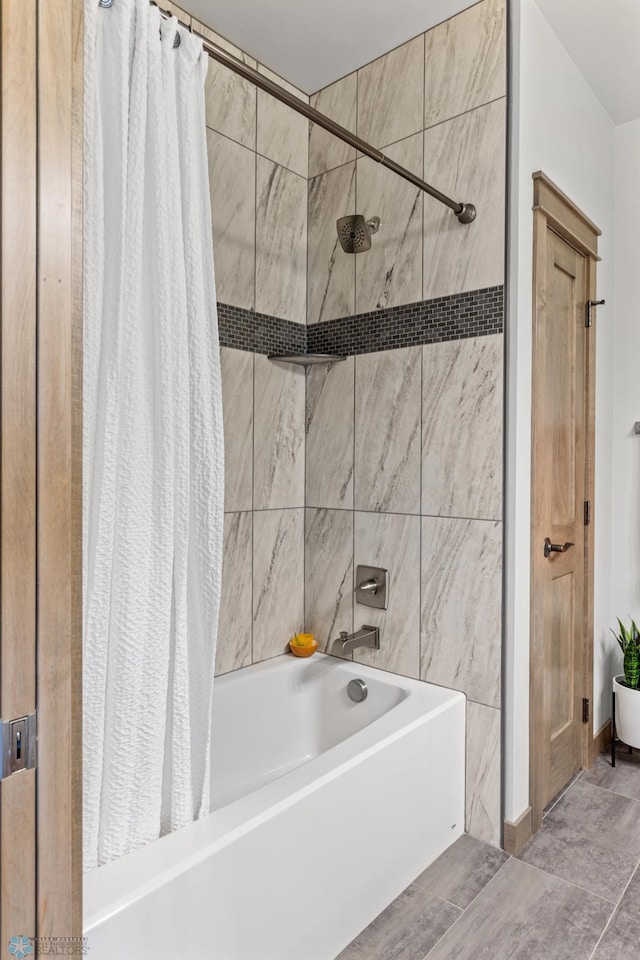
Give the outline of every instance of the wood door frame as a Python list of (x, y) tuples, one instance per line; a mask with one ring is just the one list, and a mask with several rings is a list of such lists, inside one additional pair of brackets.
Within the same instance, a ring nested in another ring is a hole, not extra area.
[(37, 937), (79, 937), (82, 933), (82, 328), (83, 61), (84, 8), (82, 0), (37, 0), (38, 100), (38, 299), (37, 322), (38, 350), (38, 459), (37, 480), (38, 606), (37, 661), (38, 692), (37, 843)]
[[(543, 173), (539, 171), (533, 174), (534, 203), (533, 208), (534, 239), (533, 244), (533, 299), (531, 512), (530, 718), (529, 723), (531, 832), (535, 833), (541, 824), (543, 815), (543, 780), (540, 766), (543, 755), (541, 711), (543, 699), (542, 671), (537, 666), (541, 663), (544, 646), (543, 627), (535, 601), (542, 587), (538, 555), (541, 548), (540, 539), (542, 500), (542, 484), (537, 482), (542, 438), (535, 385), (538, 381), (536, 343), (540, 335), (541, 317), (544, 307), (539, 288), (540, 264), (544, 254), (547, 231), (550, 229), (584, 256), (587, 274), (587, 299), (596, 300), (597, 243), (602, 231)], [(594, 531), (595, 374), (596, 344), (594, 311), (592, 326), (588, 328), (585, 345), (585, 499), (591, 502), (590, 522), (585, 529), (584, 604), (582, 668), (582, 694), (593, 706), (593, 632)], [(584, 768), (591, 766), (597, 750), (593, 735), (592, 708), (587, 723), (583, 724), (581, 742), (581, 761)]]
[(1, 572), (2, 630), (0, 652), (0, 717), (6, 721), (37, 710), (38, 757), (35, 769), (15, 773), (0, 784), (0, 950), (14, 936), (71, 938), (82, 935), (81, 730), (82, 426), (82, 194), (83, 0), (0, 0), (1, 74), (0, 122), (1, 128), (0, 191), (2, 207), (0, 317), (1, 353)]
[[(0, 553), (1, 646), (0, 651), (0, 717), (4, 722), (32, 713), (36, 708), (36, 448), (37, 170), (37, 0), (3, 0), (0, 4), (1, 145), (0, 198), (2, 217), (0, 248), (0, 320), (1, 330), (0, 409), (1, 421), (0, 444)], [(0, 782), (0, 950), (5, 950), (11, 935), (31, 935), (36, 926), (36, 771), (30, 768)]]

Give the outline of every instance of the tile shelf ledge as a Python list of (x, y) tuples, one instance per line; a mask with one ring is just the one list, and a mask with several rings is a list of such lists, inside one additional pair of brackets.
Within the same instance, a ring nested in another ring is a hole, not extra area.
[(270, 354), (267, 359), (276, 362), (298, 364), (306, 367), (321, 364), (327, 364), (344, 361), (346, 357), (342, 355), (324, 354), (294, 354), (290, 355)]

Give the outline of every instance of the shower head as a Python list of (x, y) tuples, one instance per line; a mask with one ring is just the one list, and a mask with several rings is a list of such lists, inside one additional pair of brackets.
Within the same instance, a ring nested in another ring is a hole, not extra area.
[(371, 247), (371, 235), (378, 232), (381, 222), (379, 217), (374, 217), (366, 220), (364, 216), (355, 214), (337, 219), (337, 226), (338, 238), (344, 252), (353, 254), (368, 251)]

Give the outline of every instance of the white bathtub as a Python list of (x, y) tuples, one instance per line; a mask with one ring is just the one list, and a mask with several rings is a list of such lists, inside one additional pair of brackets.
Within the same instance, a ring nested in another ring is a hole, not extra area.
[[(92, 960), (175, 960), (178, 956), (211, 960), (333, 960), (338, 952), (464, 831), (465, 697), (459, 692), (398, 677), (354, 663), (317, 654), (306, 661), (288, 655), (220, 677), (215, 684), (214, 813), (84, 877), (85, 928)], [(370, 692), (366, 700), (356, 704), (347, 697), (346, 684), (356, 676), (366, 681)]]

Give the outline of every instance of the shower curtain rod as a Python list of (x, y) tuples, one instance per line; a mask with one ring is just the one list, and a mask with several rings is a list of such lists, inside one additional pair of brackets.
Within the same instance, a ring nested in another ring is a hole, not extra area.
[(271, 80), (220, 48), (194, 29), (192, 33), (202, 40), (204, 48), (208, 55), (304, 116), (365, 155), (397, 174), (451, 209), (461, 223), (467, 224), (473, 221), (477, 215), (474, 204), (455, 201), (416, 175), (388, 157), (382, 152), (320, 112)]
[[(204, 50), (210, 57), (290, 107), (294, 110), (373, 160), (379, 163), (451, 209), (461, 224), (469, 224), (476, 218), (476, 208), (472, 203), (455, 201), (413, 173), (391, 159), (379, 150), (295, 96), (271, 80), (215, 44), (193, 28), (185, 27), (202, 41)], [(170, 11), (163, 10), (158, 3), (154, 3), (165, 16), (173, 16)], [(100, 0), (101, 5), (111, 6), (114, 0)]]

